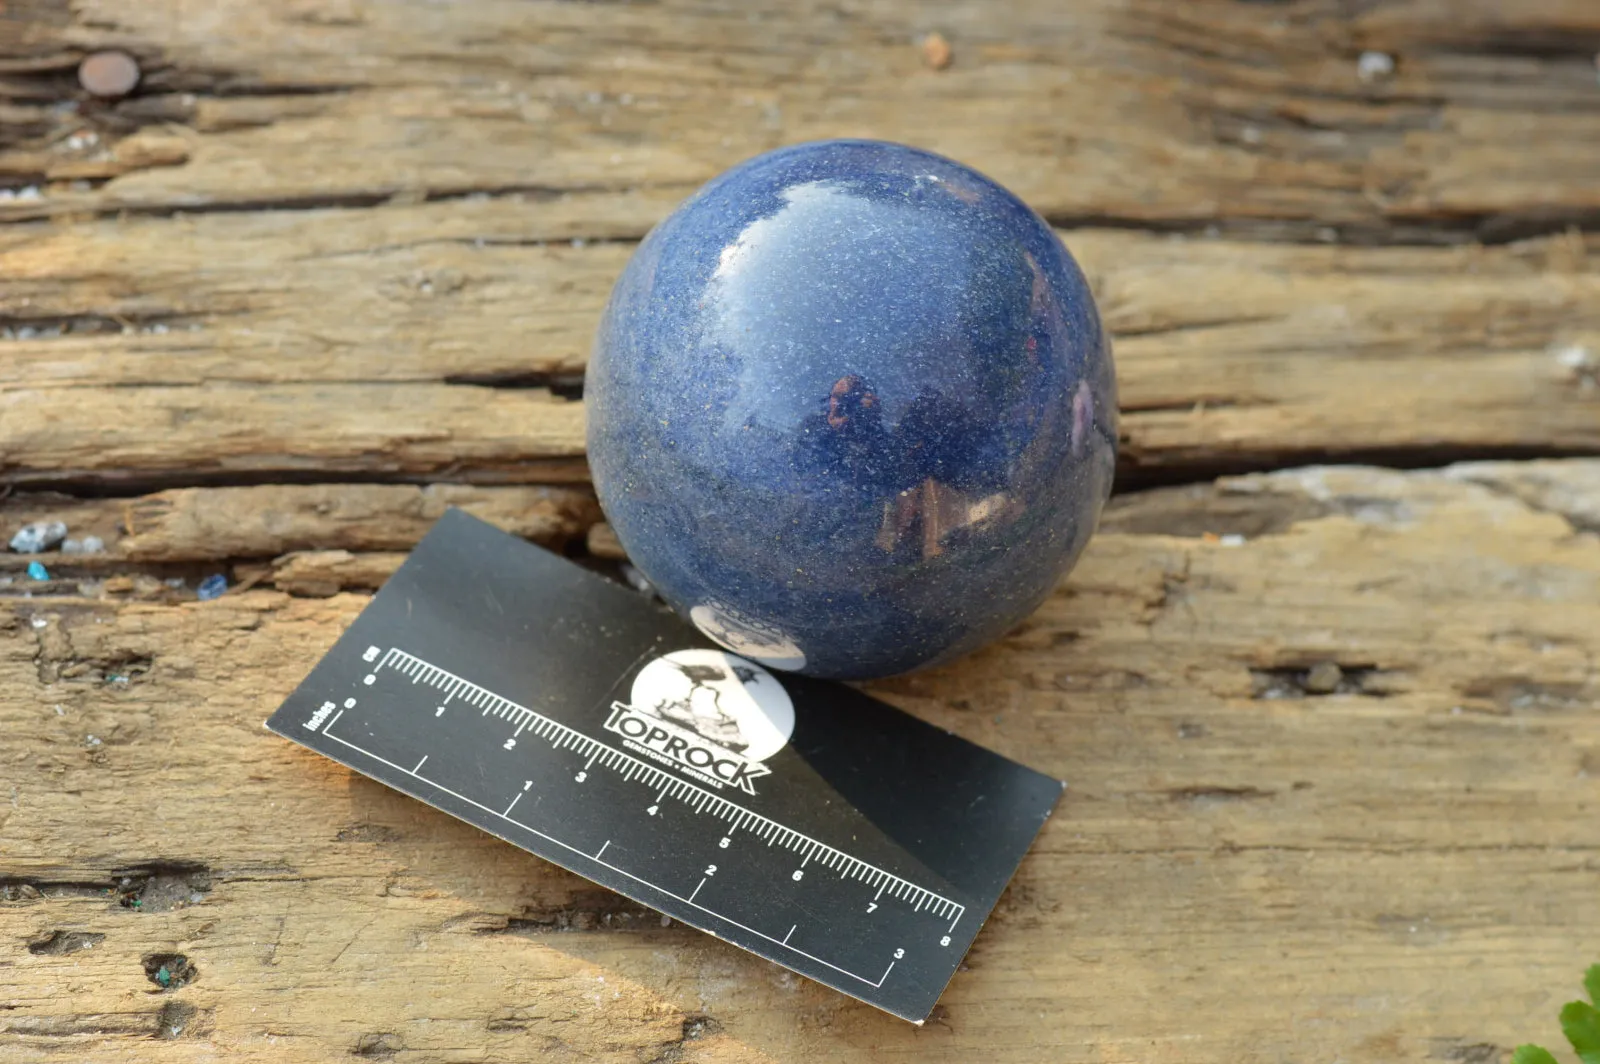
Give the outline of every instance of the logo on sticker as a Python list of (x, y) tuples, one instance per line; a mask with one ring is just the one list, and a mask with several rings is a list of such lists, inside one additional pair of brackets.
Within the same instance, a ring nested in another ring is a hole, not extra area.
[(629, 703), (615, 702), (604, 727), (621, 737), (626, 745), (717, 787), (731, 786), (755, 795), (753, 780), (771, 773), (763, 762), (785, 747), (794, 729), (794, 709), (787, 691), (765, 668), (745, 659), (719, 650), (693, 649), (672, 652), (648, 663), (633, 680)]

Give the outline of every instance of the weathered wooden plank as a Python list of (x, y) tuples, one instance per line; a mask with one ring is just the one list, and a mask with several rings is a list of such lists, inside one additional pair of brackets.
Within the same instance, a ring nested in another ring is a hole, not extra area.
[[(629, 246), (552, 244), (532, 236), (511, 205), (487, 203), (312, 214), (213, 216), (186, 221), (177, 249), (171, 220), (14, 229), (0, 240), (1, 318), (14, 322), (0, 362), (0, 472), (20, 482), (169, 484), (191, 479), (314, 475), (493, 482), (582, 478), (582, 411), (528, 385), (578, 383), (596, 317)], [(1178, 479), (1333, 455), (1421, 464), (1459, 457), (1600, 451), (1600, 277), (1589, 239), (1569, 234), (1501, 249), (1359, 248), (1249, 244), (1089, 229), (1065, 234), (1091, 275), (1115, 338), (1124, 414), (1124, 477)]]
[[(516, 486), (322, 484), (174, 489), (131, 499), (21, 493), (0, 500), (0, 539), (7, 539), (25, 523), (61, 521), (72, 538), (98, 537), (103, 550), (90, 556), (54, 550), (40, 555), (0, 554), (0, 570), (20, 574), (31, 560), (43, 560), (60, 579), (103, 579), (156, 566), (184, 568), (208, 562), (247, 563), (270, 559), (272, 566), (242, 566), (241, 580), (265, 581), (294, 593), (376, 588), (446, 508), (453, 505), (525, 538), (557, 550), (581, 538), (587, 553), (603, 560), (624, 560), (625, 553), (589, 491), (562, 487)], [(1205, 483), (1121, 494), (1110, 499), (1100, 521), (1100, 534), (1256, 538), (1337, 511), (1334, 503), (1280, 477), (1252, 475)], [(1443, 469), (1440, 475), (1508, 492), (1533, 509), (1559, 515), (1578, 531), (1600, 531), (1600, 460), (1570, 459), (1506, 463), (1463, 463)]]
[(343, 590), (377, 590), (407, 558), (403, 552), (369, 552), (357, 554), (344, 550), (321, 550), (289, 553), (275, 560), (262, 577), (275, 588), (292, 594), (313, 597), (329, 597)]
[(338, 384), (251, 386), (222, 385), (85, 390), (42, 397), (28, 390), (0, 392), (0, 429), (6, 440), (0, 473), (13, 483), (97, 483), (132, 485), (177, 481), (190, 483), (313, 476), (325, 480), (355, 473), (404, 480), (467, 479), (483, 482), (543, 482), (584, 479), (582, 407), (538, 389), (512, 390), (425, 384)]
[[(638, 908), (264, 733), (258, 723), (367, 600), (358, 594), (311, 600), (258, 590), (176, 608), (71, 598), (7, 598), (0, 610), (0, 839), (0, 939), (16, 945), (0, 977), (0, 1054), (20, 1062), (115, 1053), (134, 1061), (225, 1052), (241, 1060), (319, 1060), (353, 1051), (446, 1059), (763, 1060), (1227, 1061), (1285, 1059), (1497, 1059), (1520, 1040), (1554, 1038), (1553, 1015), (1589, 955), (1600, 824), (1587, 813), (1600, 797), (1600, 538), (1579, 529), (1595, 462), (1405, 474), (1329, 467), (1229, 480), (1208, 505), (1233, 526), (1187, 527), (1184, 537), (1107, 529), (1059, 593), (1007, 640), (949, 668), (873, 685), (877, 692), (928, 719), (1070, 780), (1073, 785), (929, 1026), (919, 1031)], [(1192, 521), (1193, 489), (1142, 498), (1136, 522)], [(182, 953), (199, 979), (165, 994), (145, 974), (144, 957)], [(1341, 667), (1332, 691), (1307, 672), (1324, 661)], [(1193, 534), (1248, 526), (1256, 531), (1242, 542)]]
[(0, 500), (0, 538), (9, 539), (19, 526), (38, 521), (61, 521), (72, 538), (98, 537), (107, 560), (160, 563), (269, 558), (297, 550), (383, 551), (412, 547), (448, 507), (459, 507), (512, 533), (556, 549), (585, 534), (601, 514), (592, 493), (584, 489), (521, 486), (487, 488), (450, 484), (424, 486), (360, 484), (292, 485), (274, 484), (249, 487), (175, 489), (132, 499), (97, 499), (48, 494), (17, 494)]
[[(5, 49), (22, 60), (0, 82), (0, 100), (16, 111), (0, 171), (52, 185), (43, 199), (0, 206), (12, 217), (81, 212), (374, 202), (522, 189), (537, 193), (687, 190), (739, 159), (782, 143), (845, 134), (905, 139), (985, 166), (1052, 217), (1113, 219), (1151, 225), (1290, 223), (1306, 233), (1329, 226), (1370, 239), (1503, 236), (1593, 220), (1600, 211), (1600, 147), (1588, 133), (1600, 104), (1593, 72), (1600, 16), (1587, 0), (1541, 0), (1516, 6), (1423, 0), (1353, 10), (1337, 0), (1312, 0), (1291, 7), (1128, 0), (993, 4), (975, 0), (929, 8), (896, 0), (816, 8), (771, 2), (592, 5), (485, 0), (467, 11), (410, 0), (353, 0), (340, 4), (213, 3), (200, 18), (188, 4), (59, 1)], [(147, 70), (140, 93), (116, 105), (51, 110), (76, 94), (71, 67), (86, 50), (109, 45), (130, 49)], [(916, 42), (935, 28), (953, 45), (953, 63), (929, 70)], [(1364, 80), (1356, 58), (1366, 49), (1392, 57), (1393, 73)], [(118, 138), (143, 131), (163, 139), (134, 141), (130, 163)], [(72, 179), (107, 179), (75, 190)]]

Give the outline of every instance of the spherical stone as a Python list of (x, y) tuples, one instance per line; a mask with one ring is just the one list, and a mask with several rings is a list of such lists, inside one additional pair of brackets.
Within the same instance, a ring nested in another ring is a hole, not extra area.
[(965, 166), (921, 150), (882, 142), (829, 141), (786, 148), (750, 160), (710, 182), (647, 235), (618, 280), (601, 322), (586, 382), (589, 460), (600, 501), (629, 557), (671, 605), (722, 646), (768, 666), (835, 678), (881, 677), (948, 660), (1001, 636), (1037, 606), (1084, 549), (1110, 488), (1116, 439), (1114, 370), (1109, 346), (1083, 274), (1047, 224), (1007, 190)]

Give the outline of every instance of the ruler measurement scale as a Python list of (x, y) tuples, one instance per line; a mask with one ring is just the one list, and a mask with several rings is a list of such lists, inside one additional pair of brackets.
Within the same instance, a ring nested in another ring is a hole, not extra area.
[[(877, 890), (867, 907), (869, 913), (877, 909), (886, 895), (909, 906), (913, 914), (927, 914), (951, 920), (938, 940), (938, 947), (950, 947), (952, 933), (964, 914), (965, 906), (721, 797), (711, 791), (514, 702), (400, 649), (369, 646), (361, 657), (369, 668), (359, 684), (371, 688), (386, 669), (444, 694), (430, 719), (444, 717), (454, 699), (480, 710), (479, 717), (493, 716), (517, 727), (500, 749), (513, 751), (524, 733), (544, 740), (552, 752), (571, 749), (587, 760), (573, 781), (581, 784), (596, 764), (613, 772), (625, 783), (639, 781), (658, 793), (645, 815), (654, 816), (659, 805), (670, 797), (699, 816), (707, 813), (729, 825), (719, 847), (728, 851), (732, 834), (742, 831), (803, 858), (786, 886), (794, 892), (812, 861)], [(874, 988), (881, 988), (906, 950), (896, 947), (883, 973), (874, 980), (788, 943), (801, 924), (792, 924), (781, 938), (744, 923), (695, 900), (715, 869), (713, 864), (687, 897), (602, 858), (612, 841), (608, 839), (592, 854), (511, 816), (522, 796), (533, 788), (534, 780), (527, 780), (500, 811), (420, 774), (431, 753), (409, 769), (332, 732), (347, 710), (354, 709), (359, 699), (347, 698), (340, 708), (328, 701), (304, 723), (304, 727), (506, 822), (691, 908)]]

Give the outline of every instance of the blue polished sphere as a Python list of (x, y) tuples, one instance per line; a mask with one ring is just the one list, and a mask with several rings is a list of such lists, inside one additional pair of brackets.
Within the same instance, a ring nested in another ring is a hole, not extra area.
[(673, 606), (725, 647), (771, 666), (836, 678), (877, 678), (948, 660), (1002, 635), (1034, 609), (1075, 561), (1090, 536), (1111, 484), (1116, 436), (1114, 372), (1109, 345), (1083, 274), (1047, 224), (1006, 189), (965, 166), (924, 151), (889, 143), (841, 140), (797, 145), (757, 157), (715, 178), (649, 233), (616, 283), (600, 325), (586, 383), (589, 459), (599, 499), (629, 557)]

